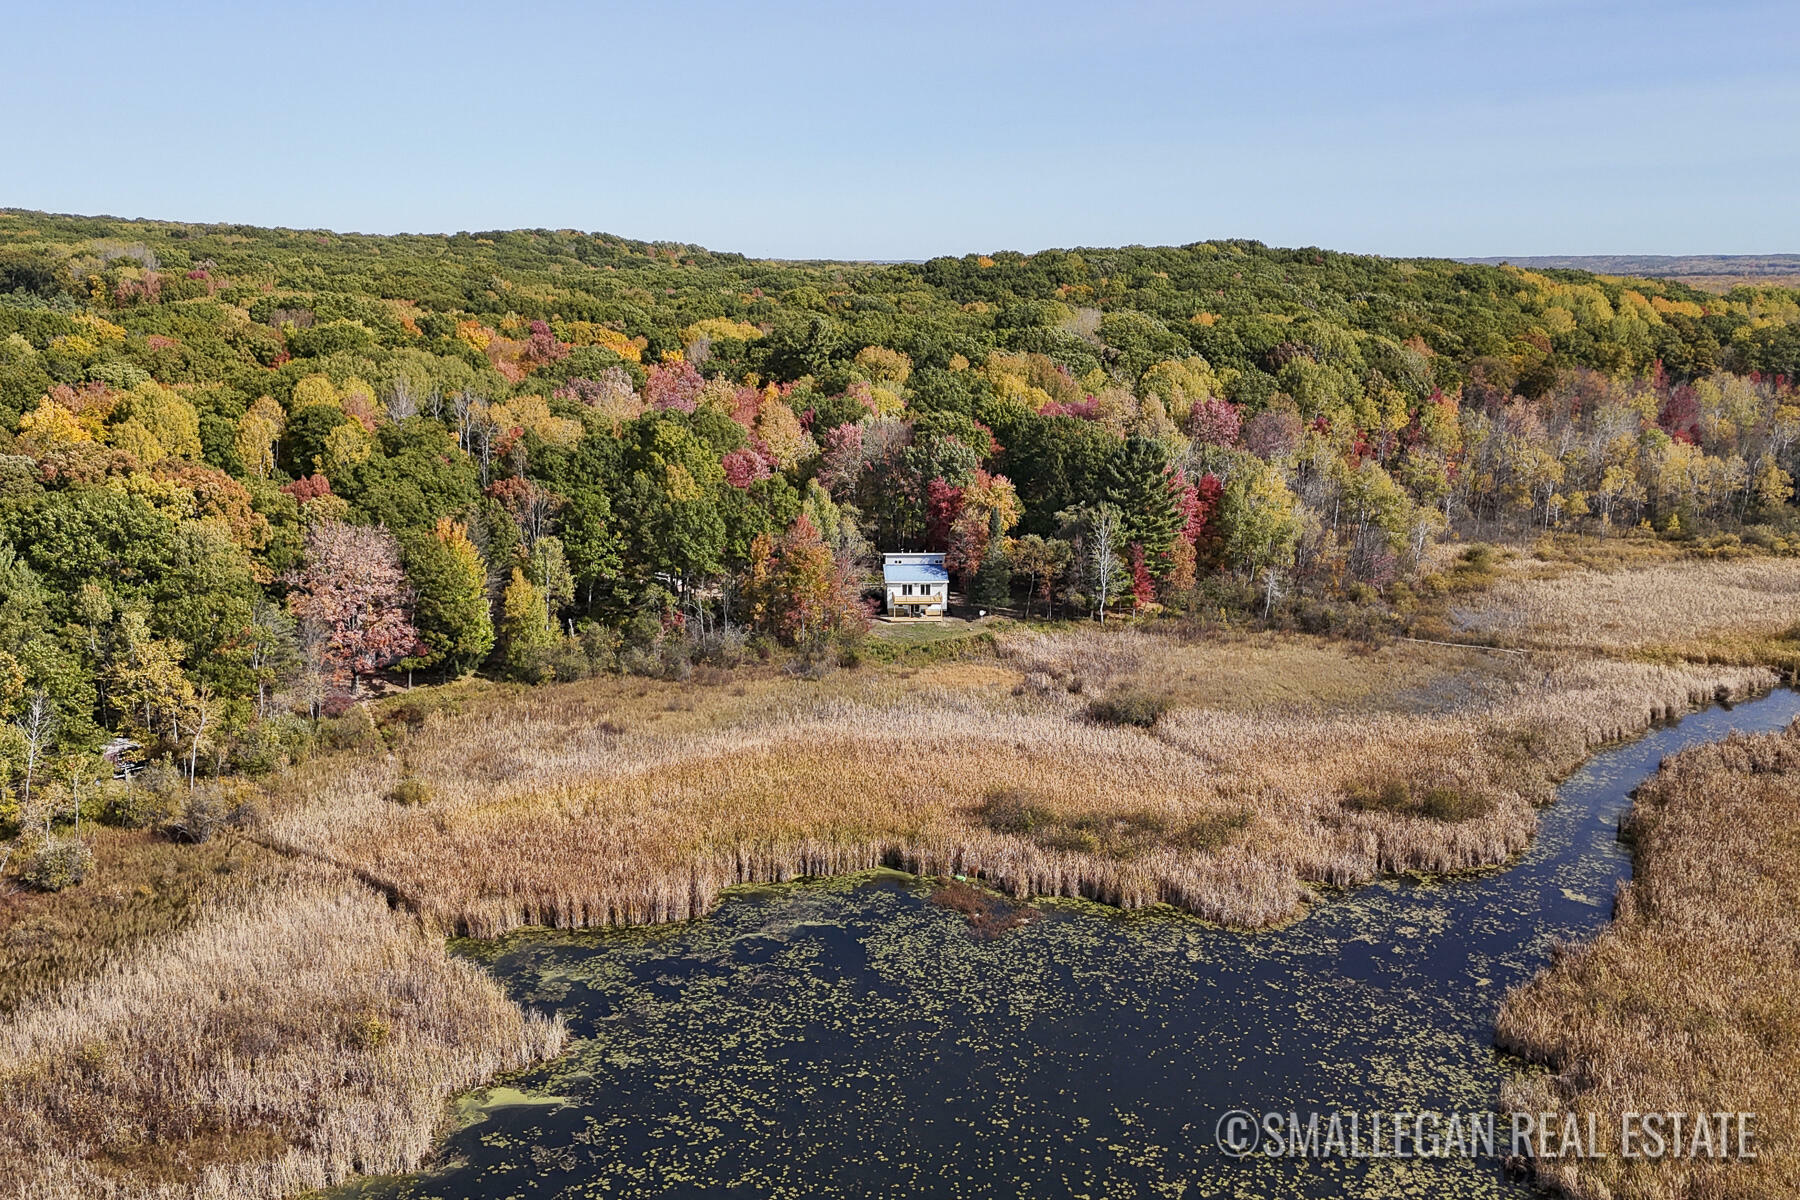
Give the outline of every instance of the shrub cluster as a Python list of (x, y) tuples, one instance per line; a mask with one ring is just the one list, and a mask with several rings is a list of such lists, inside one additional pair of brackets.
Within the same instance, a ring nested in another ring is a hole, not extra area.
[(1492, 797), (1482, 793), (1469, 792), (1438, 785), (1425, 785), (1397, 778), (1388, 778), (1377, 781), (1356, 783), (1346, 790), (1342, 805), (1349, 810), (1422, 818), (1448, 824), (1465, 822), (1488, 815), (1495, 808)]
[(1149, 729), (1168, 711), (1172, 703), (1168, 697), (1140, 690), (1124, 690), (1090, 700), (1086, 710), (1089, 719), (1097, 723), (1116, 726), (1126, 725)]
[(33, 888), (47, 892), (57, 892), (82, 883), (94, 866), (94, 855), (86, 843), (76, 838), (53, 838), (40, 843), (27, 857), (19, 872), (21, 880)]
[(414, 806), (428, 804), (435, 796), (435, 791), (430, 784), (414, 775), (409, 774), (400, 779), (386, 794), (385, 798), (391, 802), (405, 806)]
[(983, 823), (992, 831), (1025, 837), (1043, 849), (1098, 854), (1118, 860), (1135, 859), (1161, 847), (1209, 853), (1218, 851), (1251, 822), (1248, 810), (1209, 814), (1183, 821), (1166, 814), (1141, 809), (1102, 814), (1069, 814), (1058, 811), (1049, 798), (1018, 786), (991, 789), (977, 811)]

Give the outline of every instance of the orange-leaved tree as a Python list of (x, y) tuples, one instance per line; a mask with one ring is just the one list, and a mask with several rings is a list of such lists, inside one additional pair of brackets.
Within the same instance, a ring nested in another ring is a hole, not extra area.
[(801, 644), (824, 636), (867, 631), (870, 613), (862, 601), (854, 565), (840, 560), (822, 538), (812, 520), (803, 512), (779, 539), (761, 533), (753, 542), (742, 584), (750, 624), (788, 644)]

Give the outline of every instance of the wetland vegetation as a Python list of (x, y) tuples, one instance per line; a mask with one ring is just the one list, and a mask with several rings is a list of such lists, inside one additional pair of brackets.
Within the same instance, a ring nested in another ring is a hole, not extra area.
[(1617, 1158), (1552, 1164), (1547, 1177), (1576, 1196), (1683, 1197), (1770, 1197), (1800, 1194), (1800, 1127), (1793, 1095), (1800, 1056), (1800, 762), (1800, 724), (1782, 730), (1720, 740), (1681, 751), (1638, 791), (1623, 831), (1633, 856), (1633, 878), (1620, 888), (1613, 922), (1597, 939), (1559, 958), (1551, 969), (1509, 995), (1499, 1017), (1500, 1044), (1554, 1069), (1508, 1083), (1507, 1102), (1520, 1108), (1598, 1112), (1602, 1127), (1617, 1128), (1625, 1111), (1758, 1112), (1758, 1160), (1753, 1164), (1692, 1161), (1658, 1167)]
[[(1800, 712), (1800, 696), (1783, 691), (1732, 711), (1713, 709), (1596, 756), (1564, 783), (1531, 848), (1510, 867), (1447, 878), (1392, 877), (1335, 898), (1299, 922), (1261, 933), (1236, 933), (1164, 908), (1130, 913), (1077, 900), (1017, 902), (973, 886), (887, 872), (730, 890), (711, 914), (689, 923), (610, 931), (524, 931), (456, 947), (488, 968), (528, 1009), (565, 1014), (574, 1041), (565, 1057), (507, 1080), (507, 1099), (449, 1136), (436, 1169), (353, 1193), (411, 1200), (488, 1200), (535, 1188), (548, 1195), (833, 1197), (877, 1194), (1333, 1197), (1534, 1197), (1543, 1193), (1496, 1157), (1405, 1161), (1226, 1160), (1211, 1141), (1225, 1109), (1485, 1111), (1516, 1074), (1493, 1050), (1493, 1016), (1503, 997), (1552, 960), (1557, 946), (1593, 935), (1630, 860), (1611, 834), (1634, 788), (1670, 750), (1739, 730), (1778, 730)], [(1740, 1177), (1744, 1194), (1778, 1195), (1765, 1177)]]
[[(1091, 996), (1058, 1000), (1095, 1019), (1139, 964), (1103, 965), (1118, 930), (1157, 942), (1154, 961), (1181, 965), (1186, 989), (1205, 986), (1185, 956), (1194, 938), (1210, 963), (1241, 954), (1245, 1005), (1284, 986), (1263, 971), (1262, 948), (1307, 945), (1320, 955), (1399, 954), (1429, 982), (1455, 942), (1412, 942), (1430, 928), (1446, 939), (1495, 928), (1489, 900), (1446, 916), (1438, 902), (1469, 886), (1528, 888), (1536, 855), (1555, 876), (1530, 903), (1580, 911), (1523, 950), (1493, 950), (1477, 992), (1429, 999), (1422, 981), (1405, 1002), (1456, 1015), (1417, 1094), (1494, 1103), (1503, 1079), (1487, 1038), (1500, 993), (1547, 960), (1551, 938), (1590, 935), (1604, 917), (1614, 874), (1582, 882), (1560, 857), (1583, 828), (1585, 853), (1612, 854), (1609, 827), (1548, 801), (1555, 779), (1596, 748), (1717, 698), (1767, 689), (1772, 671), (1670, 660), (1647, 618), (1642, 653), (1491, 648), (1158, 625), (1075, 632), (1016, 627), (967, 632), (968, 651), (799, 678), (774, 667), (742, 669), (702, 684), (623, 678), (524, 690), (471, 683), (382, 700), (343, 717), (338, 745), (266, 783), (259, 823), (188, 850), (220, 856), (188, 913), (118, 963), (20, 1006), (7, 1024), (8, 1097), (24, 1118), (5, 1134), (19, 1159), (43, 1164), (22, 1196), (271, 1194), (418, 1163), (433, 1145), (449, 1094), (556, 1052), (572, 1032), (578, 1055), (508, 1085), (557, 1097), (595, 1028), (534, 984), (500, 969), (508, 993), (443, 950), (446, 933), (485, 934), (508, 948), (665, 946), (813, 891), (766, 891), (746, 910), (742, 886), (894, 866), (971, 881), (878, 889), (899, 925), (859, 910), (863, 889), (832, 885), (833, 921), (891, 942), (922, 930), (960, 954), (1000, 956), (976, 973), (994, 987), (1011, 978), (1013, 949), (1080, 932)], [(481, 1133), (451, 1138), (450, 1162), (512, 1121), (577, 1119), (568, 1106), (491, 1107)], [(1149, 725), (1095, 722), (1092, 698), (1147, 690), (1166, 705)], [(1595, 570), (1534, 555), (1496, 565), (1496, 577), (1555, 580)], [(542, 1151), (587, 1171), (625, 1118), (616, 1111), (587, 1142)], [(1239, 1079), (1247, 1095), (1305, 1094), (1259, 1081), (1242, 1046), (1206, 1076)], [(1492, 810), (1469, 814), (1394, 785), (1399, 778), (1491, 798)], [(1433, 888), (1394, 882), (1394, 872), (1462, 870), (1511, 862), (1525, 864)], [(683, 967), (652, 970), (665, 1023), (680, 1021)], [(641, 933), (513, 935), (522, 925), (634, 925)], [(641, 1181), (694, 1166), (663, 1154), (621, 1176)], [(1421, 1018), (1392, 1007), (1365, 1014), (1377, 1029), (1418, 1029)], [(276, 1066), (294, 1079), (338, 1080), (343, 1092), (267, 1084)], [(1511, 1188), (1487, 1163), (1456, 1186)], [(1148, 911), (1140, 921), (1081, 906), (1082, 897)], [(1166, 914), (1183, 909), (1265, 934), (1237, 933)], [(1740, 628), (1779, 641), (1780, 609)], [(1367, 920), (1397, 896), (1427, 908)], [(1114, 1163), (1096, 1178), (1160, 1179)], [(1651, 765), (1663, 731), (1632, 752)], [(458, 1195), (455, 1170), (427, 1185)], [(805, 954), (781, 989), (805, 984)], [(499, 952), (461, 943), (489, 967)], [(1321, 996), (1298, 996), (1316, 1023)]]

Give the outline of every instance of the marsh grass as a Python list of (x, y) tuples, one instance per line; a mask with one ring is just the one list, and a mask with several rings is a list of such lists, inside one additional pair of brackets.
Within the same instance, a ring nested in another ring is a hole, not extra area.
[(1775, 637), (1800, 625), (1800, 559), (1754, 557), (1719, 561), (1664, 561), (1633, 569), (1602, 573), (1582, 567), (1547, 567), (1540, 560), (1519, 560), (1513, 573), (1500, 578), (1476, 600), (1451, 610), (1458, 631), (1493, 639), (1505, 645), (1612, 653), (1664, 649), (1679, 655), (1706, 660), (1709, 643)]
[(1757, 1112), (1757, 1158), (1755, 1162), (1603, 1159), (1544, 1162), (1540, 1175), (1573, 1196), (1603, 1200), (1713, 1200), (1800, 1195), (1800, 1112), (1794, 1103), (1795, 1064), (1800, 1061), (1800, 926), (1800, 728), (1799, 723), (1783, 733), (1731, 739), (1682, 751), (1638, 790), (1626, 829), (1633, 851), (1634, 877), (1619, 889), (1614, 922), (1594, 942), (1565, 954), (1547, 970), (1507, 996), (1498, 1019), (1497, 1042), (1554, 1072), (1521, 1076), (1506, 1087), (1503, 1108), (1596, 1113), (1599, 1128), (1617, 1130), (1623, 1112)]
[(1024, 674), (1028, 692), (1062, 691), (1091, 697), (1111, 690), (1149, 694), (1166, 700), (1168, 709), (1269, 712), (1379, 711), (1416, 706), (1420, 695), (1453, 679), (1466, 679), (1489, 691), (1530, 675), (1517, 662), (1477, 650), (1395, 641), (1382, 646), (1285, 632), (1237, 630), (1171, 622), (1152, 631), (1128, 629), (1002, 636), (999, 640), (1001, 660)]
[[(426, 719), (391, 755), (318, 762), (295, 777), (267, 827), (276, 846), (344, 865), (448, 931), (490, 937), (522, 925), (632, 924), (685, 918), (709, 911), (723, 887), (890, 866), (925, 874), (973, 875), (1008, 893), (1080, 896), (1130, 908), (1166, 902), (1236, 927), (1262, 927), (1298, 916), (1314, 883), (1353, 885), (1389, 871), (1450, 871), (1502, 862), (1525, 847), (1554, 780), (1594, 748), (1725, 693), (1746, 695), (1774, 682), (1766, 671), (1633, 663), (1529, 664), (1428, 713), (1352, 713), (1169, 707), (1150, 729), (1093, 723), (1086, 706), (1158, 662), (1204, 671), (1232, 660), (1234, 645), (1129, 633), (1006, 636), (1001, 664), (956, 661), (913, 670), (841, 673), (816, 684), (751, 680), (742, 696), (714, 688), (672, 711), (659, 688), (607, 681), (543, 688), (455, 716)], [(1374, 761), (1423, 789), (1394, 812), (1343, 801)], [(408, 808), (382, 799), (406, 773), (422, 781), (434, 799)], [(1313, 641), (1311, 654), (1333, 671), (1348, 649)], [(1032, 674), (1064, 683), (1024, 687)], [(1030, 800), (996, 804), (1007, 791)]]
[(214, 906), (203, 921), (30, 1005), (0, 1029), (0, 1161), (0, 1196), (53, 1200), (98, 1197), (274, 1198), (339, 1182), (356, 1172), (400, 1171), (419, 1164), (442, 1121), (445, 1095), (556, 1052), (565, 1038), (559, 1023), (524, 1013), (478, 968), (446, 956), (443, 941), (338, 872), (297, 870), (268, 887), (251, 888)]
[(88, 883), (53, 895), (24, 890), (0, 891), (0, 1013), (8, 1012), (67, 978), (85, 975), (142, 944), (177, 931), (212, 899), (245, 880), (263, 877), (279, 857), (242, 837), (225, 836), (200, 846), (180, 845), (151, 830), (122, 830), (84, 826), (83, 835), (95, 857)]

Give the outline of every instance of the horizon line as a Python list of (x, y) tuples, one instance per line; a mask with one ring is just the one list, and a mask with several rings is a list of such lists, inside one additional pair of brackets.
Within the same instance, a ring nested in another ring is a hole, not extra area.
[(1114, 244), (1082, 244), (1048, 245), (1027, 251), (1009, 247), (941, 253), (918, 257), (848, 257), (758, 254), (673, 238), (640, 237), (598, 229), (544, 225), (496, 226), (482, 229), (436, 230), (412, 229), (376, 231), (226, 219), (200, 220), (157, 216), (64, 212), (0, 204), (0, 213), (77, 220), (188, 226), (244, 226), (269, 231), (324, 234), (347, 238), (449, 238), (497, 233), (567, 233), (587, 237), (606, 237), (648, 245), (677, 245), (716, 254), (735, 255), (750, 261), (799, 264), (890, 265), (916, 265), (940, 259), (1015, 253), (1028, 257), (1043, 253), (1138, 249), (1179, 249), (1211, 243), (1247, 242), (1278, 250), (1312, 250), (1355, 257), (1447, 261), (1481, 265), (1497, 265), (1546, 260), (1644, 259), (1667, 261), (1710, 259), (1725, 261), (1793, 259), (1800, 265), (1800, 251), (1730, 252), (1609, 251), (1539, 252), (1520, 254), (1418, 254), (1338, 249), (1317, 244), (1280, 245), (1260, 238), (1236, 236), (1208, 236), (1181, 242), (1122, 242)]

